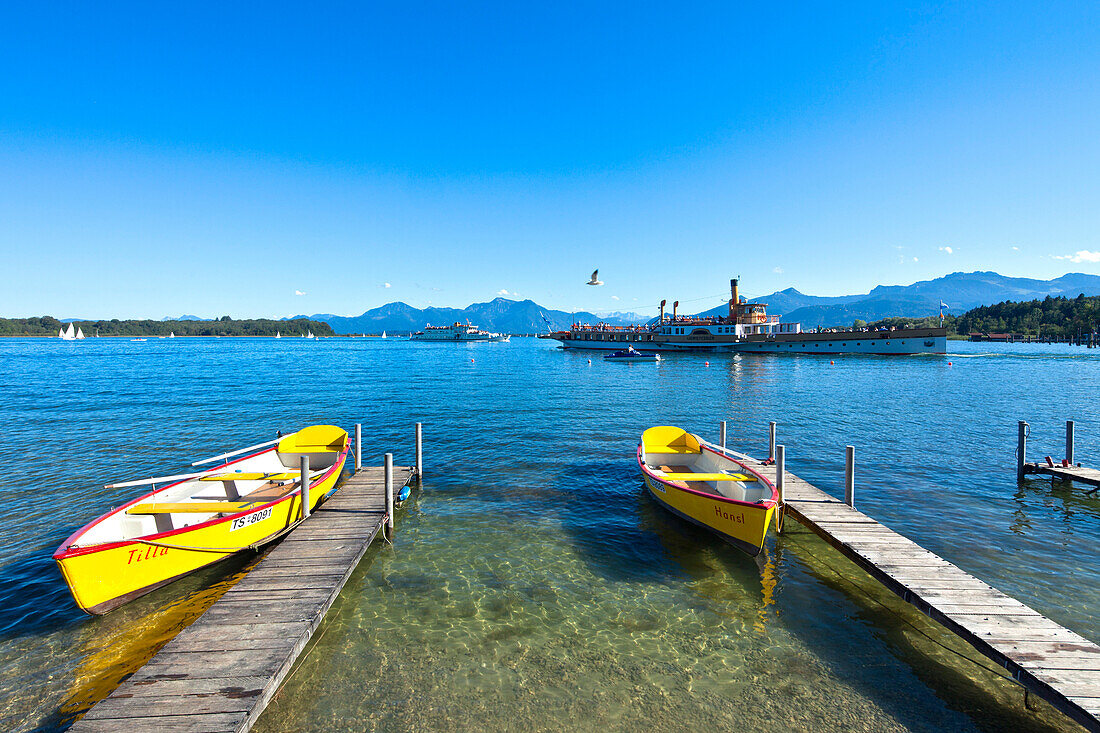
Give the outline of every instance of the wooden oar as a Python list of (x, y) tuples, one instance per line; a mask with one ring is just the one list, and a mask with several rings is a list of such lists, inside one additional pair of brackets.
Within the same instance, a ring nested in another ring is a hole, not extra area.
[[(225, 453), (209, 458), (194, 462), (190, 465), (195, 466), (234, 456), (243, 453), (278, 443), (285, 437), (285, 435), (273, 440), (234, 451)], [(289, 432), (287, 435), (293, 434)]]
[(107, 489), (137, 486), (177, 481), (204, 475), (208, 471), (204, 471), (195, 473), (151, 478), (105, 485)]

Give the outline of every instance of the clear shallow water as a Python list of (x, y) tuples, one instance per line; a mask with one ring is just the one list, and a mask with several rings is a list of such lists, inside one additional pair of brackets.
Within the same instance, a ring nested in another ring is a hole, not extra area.
[(433, 728), (546, 729), (743, 727), (763, 730), (1073, 730), (1051, 710), (1025, 711), (1021, 690), (982, 666), (990, 663), (903, 604), (805, 530), (786, 534), (753, 560), (664, 512), (646, 497), (632, 457), (642, 428), (674, 423), (713, 437), (720, 419), (730, 421), (729, 444), (759, 455), (766, 451), (767, 421), (777, 419), (792, 470), (828, 490), (842, 485), (844, 444), (857, 445), (857, 505), (888, 525), (1089, 638), (1100, 641), (1100, 499), (1040, 480), (1014, 485), (1015, 420), (1032, 422), (1031, 456), (1061, 456), (1064, 419), (1077, 419), (1077, 460), (1100, 466), (1100, 352), (1061, 346), (951, 344), (957, 354), (944, 358), (721, 356), (674, 355), (661, 364), (611, 364), (527, 338), (508, 344), (443, 345), (371, 340), (182, 339), (144, 342), (4, 339), (0, 345), (0, 486), (5, 487), (0, 538), (0, 730), (56, 730), (110, 689), (216, 598), (248, 563), (248, 557), (179, 582), (100, 619), (77, 612), (49, 556), (66, 535), (133, 492), (100, 488), (112, 480), (176, 472), (191, 461), (315, 422), (364, 423), (364, 457), (373, 464), (388, 450), (410, 463), (413, 422), (425, 422), (426, 481), (399, 517), (395, 544), (374, 546), (257, 728), (265, 731)]

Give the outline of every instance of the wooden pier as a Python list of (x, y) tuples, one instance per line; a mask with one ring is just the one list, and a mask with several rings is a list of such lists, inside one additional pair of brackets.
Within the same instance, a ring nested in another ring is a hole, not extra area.
[(1017, 481), (1021, 483), (1028, 474), (1050, 476), (1052, 480), (1073, 481), (1092, 486), (1088, 493), (1095, 493), (1100, 487), (1100, 470), (1084, 467), (1079, 463), (1074, 464), (1075, 450), (1075, 423), (1071, 420), (1066, 422), (1065, 433), (1065, 458), (1057, 463), (1047, 455), (1044, 462), (1027, 462), (1026, 458), (1028, 437), (1030, 436), (1030, 425), (1024, 421), (1019, 421), (1016, 455), (1017, 459)]
[(1024, 474), (1045, 475), (1064, 481), (1074, 481), (1094, 487), (1087, 492), (1093, 493), (1100, 489), (1100, 470), (1084, 467), (1077, 465), (1063, 466), (1058, 464), (1052, 465), (1037, 463), (1024, 463), (1023, 468)]
[[(359, 469), (324, 504), (268, 552), (254, 568), (205, 612), (200, 618), (167, 644), (146, 664), (72, 726), (73, 733), (95, 733), (143, 730), (198, 732), (249, 730), (279, 687), (370, 544), (392, 514), (388, 514), (383, 467)], [(415, 474), (413, 467), (392, 467), (392, 486), (400, 490)], [(419, 464), (420, 429), (417, 434)]]
[[(890, 529), (784, 469), (782, 490), (787, 514), (802, 523), (897, 595), (950, 630), (1011, 674), (1016, 681), (1089, 730), (1100, 733), (1100, 646), (1065, 628)], [(777, 479), (777, 466), (784, 464), (783, 447), (778, 445), (776, 464), (752, 466), (773, 481)], [(851, 448), (846, 480), (847, 498), (853, 501)]]

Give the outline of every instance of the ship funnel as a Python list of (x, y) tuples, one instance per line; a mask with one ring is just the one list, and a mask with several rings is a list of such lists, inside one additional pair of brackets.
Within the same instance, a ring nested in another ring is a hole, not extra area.
[(673, 319), (675, 322), (678, 303), (678, 301), (674, 301), (673, 306)]
[(731, 290), (730, 310), (729, 314), (731, 318), (735, 316), (735, 307), (739, 305), (738, 290), (738, 279), (736, 278), (730, 280)]
[(659, 323), (663, 323), (664, 319), (664, 309), (667, 301), (663, 299), (660, 303), (660, 314)]

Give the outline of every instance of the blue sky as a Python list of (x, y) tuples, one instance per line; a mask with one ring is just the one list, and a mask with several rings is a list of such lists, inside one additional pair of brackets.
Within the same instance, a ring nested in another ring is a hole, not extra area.
[[(0, 293), (0, 315), (69, 317), (278, 316), (300, 313), (356, 314), (391, 300), (459, 307), (506, 293), (557, 308), (650, 312), (662, 296), (709, 307), (720, 302), (732, 275), (753, 295), (789, 287), (828, 296), (978, 269), (1045, 278), (1073, 271), (1100, 273), (1100, 7), (1094, 3), (843, 4), (627, 3), (406, 3), (164, 4), (8, 3), (0, 11), (0, 241), (6, 273)], [(605, 287), (582, 284), (597, 266)]]

